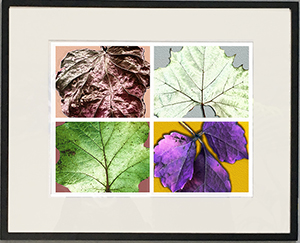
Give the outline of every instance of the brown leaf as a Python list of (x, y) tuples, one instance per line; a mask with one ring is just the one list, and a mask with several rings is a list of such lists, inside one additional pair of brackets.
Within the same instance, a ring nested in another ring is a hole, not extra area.
[(144, 49), (137, 46), (103, 46), (99, 51), (87, 49), (75, 50), (68, 53), (61, 63), (61, 70), (57, 73), (56, 82), (56, 87), (61, 97), (61, 105), (63, 113), (69, 117), (143, 117), (145, 113), (145, 106), (143, 98), (147, 88), (150, 88), (150, 65), (144, 58)]

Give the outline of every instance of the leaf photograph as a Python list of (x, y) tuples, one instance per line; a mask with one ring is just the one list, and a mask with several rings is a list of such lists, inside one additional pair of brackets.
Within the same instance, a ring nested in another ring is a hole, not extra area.
[[(249, 72), (244, 65), (240, 64), (236, 67), (236, 54), (229, 56), (218, 46), (183, 46), (180, 50), (176, 47), (169, 48), (169, 63), (166, 65), (156, 64), (161, 62), (161, 53), (166, 47), (156, 47), (155, 52), (154, 91), (154, 115), (159, 118), (205, 117), (236, 118), (249, 118)], [(248, 62), (248, 56), (244, 54), (244, 59)], [(245, 50), (242, 46), (240, 49)]]
[(155, 122), (154, 129), (154, 192), (161, 192), (248, 192), (249, 165), (248, 144), (248, 122)]
[(106, 118), (113, 117), (120, 118), (124, 117), (137, 118), (149, 116), (147, 112), (149, 103), (150, 73), (150, 65), (149, 61), (150, 57), (150, 46), (145, 46), (141, 47), (137, 46), (96, 46), (78, 47), (56, 46), (56, 86), (57, 94), (56, 117), (97, 117)]
[(67, 188), (72, 192), (83, 193), (101, 193), (124, 192), (139, 192), (139, 184), (149, 177), (149, 148), (145, 148), (145, 143), (148, 138), (149, 130), (149, 126), (147, 122), (67, 122), (62, 125), (56, 127), (56, 147), (59, 151), (60, 155), (59, 160), (56, 164), (56, 182), (61, 185)]

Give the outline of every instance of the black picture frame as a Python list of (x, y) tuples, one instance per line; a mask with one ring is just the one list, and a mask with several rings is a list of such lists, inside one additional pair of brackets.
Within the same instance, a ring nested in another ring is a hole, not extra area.
[[(298, 2), (264, 2), (204, 1), (143, 1), (139, 2), (133, 1), (107, 1), (85, 0), (60, 1), (54, 0), (50, 1), (40, 0), (3, 0), (2, 5), (2, 71), (1, 94), (1, 123), (2, 127), (1, 132), (1, 232), (1, 240), (154, 240), (161, 241), (166, 240), (175, 241), (200, 240), (204, 241), (209, 240), (228, 240), (232, 241), (239, 240), (297, 240), (298, 236), (298, 151), (299, 119), (298, 121), (299, 107), (298, 103), (299, 95), (299, 70), (298, 66), (299, 50), (299, 6)], [(291, 95), (291, 139), (290, 143), (291, 153), (290, 183), (291, 187), (290, 198), (290, 233), (270, 233), (266, 234), (254, 233), (249, 234), (219, 233), (207, 233), (203, 234), (193, 233), (66, 233), (39, 233), (35, 232), (29, 233), (13, 233), (8, 231), (8, 197), (9, 193), (8, 189), (9, 171), (8, 165), (9, 155), (9, 86), (9, 57), (10, 53), (9, 40), (9, 9), (14, 6), (25, 7), (53, 7), (57, 8), (64, 7), (105, 8), (178, 8), (176, 9), (185, 8), (218, 8), (222, 9), (227, 8), (247, 8), (262, 9), (266, 8), (275, 9), (286, 8), (290, 9), (291, 13), (291, 81), (290, 85)]]

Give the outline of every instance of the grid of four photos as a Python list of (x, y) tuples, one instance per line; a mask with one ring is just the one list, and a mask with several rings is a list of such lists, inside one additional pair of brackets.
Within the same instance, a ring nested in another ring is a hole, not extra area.
[(252, 122), (252, 75), (252, 43), (86, 43), (52, 42), (51, 46), (52, 94), (52, 124), (54, 160), (52, 167), (52, 196), (146, 196), (247, 197), (252, 196)]

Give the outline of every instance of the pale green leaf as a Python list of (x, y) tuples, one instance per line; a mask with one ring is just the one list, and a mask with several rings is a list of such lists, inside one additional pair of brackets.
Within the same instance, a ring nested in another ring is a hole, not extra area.
[(168, 118), (175, 118), (183, 117), (190, 110), (197, 105), (203, 106), (211, 106), (219, 117), (226, 117), (245, 118), (249, 116), (249, 82), (248, 71), (241, 66), (236, 69), (232, 64), (235, 56), (229, 58), (219, 46), (184, 46), (180, 52), (172, 52), (170, 60), (170, 64), (166, 67), (155, 70), (154, 75), (154, 112), (157, 117)]
[(69, 188), (71, 192), (138, 192), (138, 186), (141, 181), (149, 177), (149, 148), (144, 147), (144, 142), (148, 139), (149, 127), (146, 122), (69, 122), (57, 127), (56, 132), (56, 146), (60, 153), (60, 159), (56, 165), (56, 182)]

